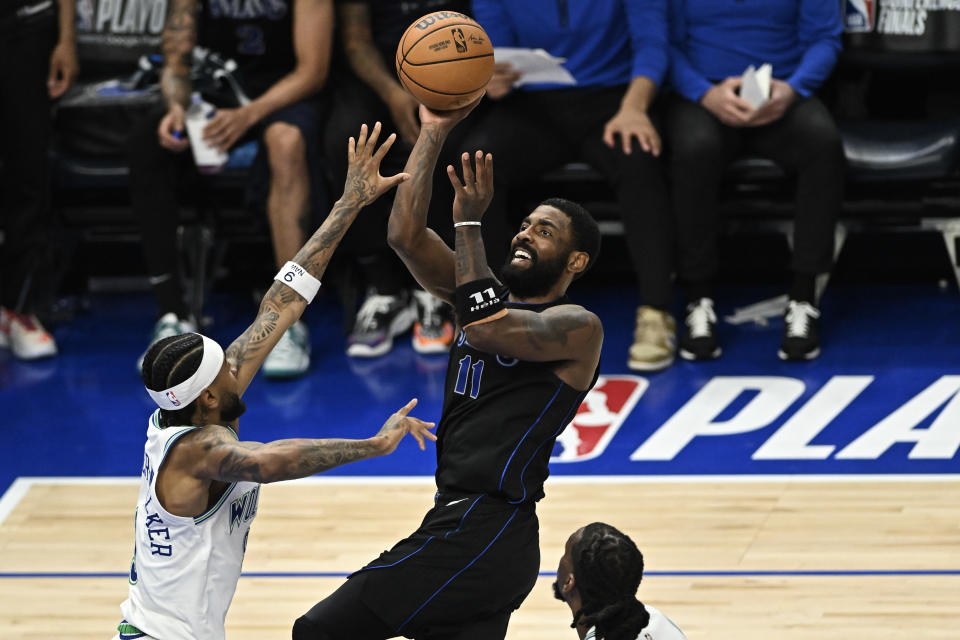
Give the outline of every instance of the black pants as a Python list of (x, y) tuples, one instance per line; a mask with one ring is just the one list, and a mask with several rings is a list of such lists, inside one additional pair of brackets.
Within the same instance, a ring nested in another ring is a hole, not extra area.
[[(335, 192), (344, 185), (347, 171), (346, 151), (348, 137), (357, 136), (361, 125), (365, 123), (371, 129), (378, 120), (383, 125), (378, 144), (383, 142), (392, 132), (398, 134), (398, 138), (381, 165), (381, 175), (392, 175), (402, 172), (412, 149), (410, 144), (400, 139), (387, 106), (373, 90), (356, 78), (344, 73), (337, 80), (331, 94), (331, 106), (324, 133), (325, 156), (328, 162)], [(367, 285), (372, 286), (382, 293), (392, 293), (410, 281), (405, 268), (387, 243), (387, 227), (395, 190), (390, 191), (368, 207), (347, 232), (338, 249), (338, 253), (360, 259)], [(452, 223), (453, 190), (446, 175), (444, 167), (460, 149), (459, 144), (468, 125), (462, 122), (449, 136), (434, 173), (432, 194), (427, 223), (433, 229), (451, 246), (453, 242)]]
[(620, 86), (597, 90), (574, 89), (543, 91), (516, 91), (493, 106), (488, 114), (477, 123), (464, 146), (471, 150), (482, 149), (493, 153), (496, 189), (493, 201), (483, 221), (485, 226), (497, 226), (501, 258), (494, 268), (501, 267), (516, 228), (508, 210), (510, 191), (570, 161), (584, 160), (604, 175), (616, 193), (632, 263), (637, 275), (642, 303), (665, 309), (671, 302), (672, 248), (672, 228), (666, 187), (659, 159), (641, 149), (634, 140), (631, 154), (623, 154), (621, 146), (611, 149), (604, 144), (602, 136), (605, 123), (617, 112), (626, 87)]
[(0, 135), (0, 181), (0, 216), (5, 236), (0, 255), (0, 305), (28, 313), (36, 311), (36, 307), (46, 294), (38, 285), (51, 264), (48, 255), (51, 220), (48, 152), (51, 128), (50, 111), (51, 104), (46, 83), (51, 55), (57, 36), (54, 20), (48, 20), (49, 24), (26, 27), (15, 27), (13, 32), (0, 32), (0, 120), (3, 124), (3, 131)]
[(532, 504), (513, 505), (485, 495), (441, 495), (416, 531), (352, 576), (333, 593), (296, 621), (293, 630), (294, 640), (338, 640), (346, 637), (356, 640), (381, 640), (402, 635), (419, 640), (494, 640), (504, 638), (512, 611), (518, 608), (535, 584), (540, 564), (538, 521)]
[(841, 206), (844, 177), (844, 157), (840, 135), (830, 114), (817, 98), (802, 99), (792, 105), (780, 120), (765, 126), (753, 128), (735, 128), (724, 125), (702, 106), (672, 94), (667, 105), (668, 152), (670, 159), (670, 178), (678, 241), (678, 277), (683, 282), (698, 285), (711, 282), (717, 273), (719, 221), (717, 211), (718, 192), (725, 169), (737, 156), (747, 153), (760, 155), (772, 160), (797, 179), (794, 248), (792, 267), (797, 274), (812, 275), (829, 272), (833, 264), (834, 227)]

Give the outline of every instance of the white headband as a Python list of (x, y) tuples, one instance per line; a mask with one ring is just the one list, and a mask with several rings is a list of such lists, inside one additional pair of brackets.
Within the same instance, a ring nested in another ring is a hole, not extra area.
[(151, 397), (161, 409), (170, 410), (182, 409), (198, 398), (202, 391), (210, 385), (220, 372), (224, 358), (224, 352), (218, 343), (197, 333), (203, 340), (203, 351), (201, 363), (196, 372), (186, 380), (169, 389), (161, 391), (146, 390)]

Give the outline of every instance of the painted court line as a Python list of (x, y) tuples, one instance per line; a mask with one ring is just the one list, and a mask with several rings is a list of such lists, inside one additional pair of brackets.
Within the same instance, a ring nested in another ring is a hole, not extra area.
[[(943, 570), (752, 570), (694, 570), (672, 571), (645, 571), (644, 576), (675, 577), (872, 577), (895, 576), (960, 576), (960, 569), (945, 569)], [(1, 572), (0, 579), (54, 578), (59, 579), (82, 578), (126, 578), (129, 574), (122, 572)], [(242, 572), (242, 578), (345, 578), (354, 572)], [(549, 571), (541, 571), (539, 577), (555, 577), (557, 572)]]
[[(960, 474), (746, 474), (742, 475), (554, 475), (547, 479), (547, 486), (569, 484), (639, 484), (662, 483), (703, 483), (714, 482), (737, 483), (786, 482), (795, 483), (892, 482), (960, 482)], [(18, 477), (0, 499), (0, 526), (34, 484), (75, 485), (112, 485), (127, 486), (139, 484), (139, 476), (121, 477)], [(434, 486), (434, 476), (313, 476), (307, 478), (279, 483), (286, 484), (365, 486), (389, 485)]]

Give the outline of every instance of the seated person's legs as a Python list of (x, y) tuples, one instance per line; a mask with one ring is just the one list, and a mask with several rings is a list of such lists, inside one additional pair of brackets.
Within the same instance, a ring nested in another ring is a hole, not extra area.
[(716, 334), (716, 318), (713, 300), (713, 283), (718, 267), (717, 245), (719, 232), (717, 201), (724, 169), (740, 148), (739, 131), (724, 125), (702, 106), (678, 96), (670, 96), (666, 106), (670, 193), (677, 234), (677, 273), (679, 282), (685, 286), (688, 301), (678, 347), (681, 357), (692, 360), (717, 358), (721, 353)]
[(790, 292), (783, 339), (778, 354), (782, 360), (810, 360), (819, 354), (818, 320), (820, 316), (815, 282), (817, 275), (829, 273), (833, 263), (835, 224), (842, 204), (845, 160), (840, 134), (832, 117), (818, 98), (812, 97), (796, 102), (777, 122), (750, 132), (749, 145), (759, 153), (772, 159), (797, 177), (796, 208), (792, 267), (795, 277)]
[(0, 249), (0, 346), (9, 346), (17, 359), (30, 360), (56, 355), (57, 348), (53, 338), (39, 322), (35, 314), (52, 301), (54, 285), (45, 276), (52, 266), (47, 262), (50, 245), (48, 237), (52, 220), (49, 196), (49, 163), (47, 155), (50, 138), (50, 100), (47, 83), (50, 66), (50, 54), (56, 40), (55, 25), (51, 19), (47, 27), (36, 29), (13, 26), (1, 34), (0, 53), (4, 67), (0, 80), (0, 113), (6, 126), (0, 137), (0, 156), (3, 166), (0, 171), (0, 223), (4, 231), (4, 241)]
[[(634, 339), (628, 353), (628, 366), (633, 370), (654, 371), (668, 367), (674, 360), (676, 337), (675, 321), (669, 311), (672, 302), (673, 240), (673, 225), (661, 158), (643, 150), (637, 139), (631, 139), (631, 154), (623, 152), (623, 142), (617, 134), (613, 148), (604, 143), (603, 136), (606, 124), (618, 110), (623, 92), (622, 86), (583, 95), (584, 104), (575, 112), (594, 114), (580, 142), (580, 155), (604, 175), (616, 192), (628, 248), (639, 288), (640, 305), (636, 312)], [(655, 117), (652, 122), (656, 131), (660, 129)], [(589, 120), (581, 115), (577, 121)]]
[[(149, 344), (166, 337), (196, 330), (196, 325), (188, 310), (178, 263), (177, 227), (179, 222), (179, 210), (177, 198), (178, 177), (187, 166), (193, 167), (189, 149), (176, 153), (160, 147), (157, 131), (159, 124), (166, 112), (165, 107), (159, 107), (147, 114), (133, 129), (129, 137), (128, 154), (130, 171), (129, 186), (132, 212), (140, 228), (142, 248), (148, 275), (158, 309), (158, 315)], [(138, 371), (143, 358), (142, 354), (137, 363)]]
[[(392, 347), (394, 338), (410, 329), (418, 316), (410, 292), (412, 283), (406, 270), (387, 243), (387, 222), (394, 197), (389, 193), (365, 210), (363, 216), (348, 232), (338, 250), (357, 267), (361, 287), (365, 293), (365, 298), (358, 311), (348, 338), (347, 353), (355, 357), (375, 357), (387, 353)], [(348, 138), (356, 135), (363, 123), (372, 127), (376, 121), (382, 122), (382, 138), (397, 131), (386, 106), (369, 87), (352, 78), (345, 78), (332, 92), (332, 107), (325, 129), (325, 146), (334, 185), (344, 184), (347, 167), (345, 152)], [(381, 174), (390, 175), (401, 171), (411, 146), (398, 139), (382, 163)]]
[[(262, 121), (262, 141), (269, 170), (269, 190), (267, 200), (267, 210), (276, 265), (280, 267), (293, 258), (306, 239), (306, 229), (312, 225), (311, 214), (315, 203), (318, 209), (325, 209), (327, 203), (319, 201), (327, 196), (320, 180), (310, 178), (319, 172), (319, 132), (320, 106), (316, 99), (308, 99), (293, 103), (274, 112)], [(303, 375), (309, 368), (310, 343), (306, 325), (301, 319), (286, 331), (265, 361), (263, 367), (264, 375), (273, 378), (288, 378)], [(265, 176), (253, 175), (251, 180), (262, 180)]]

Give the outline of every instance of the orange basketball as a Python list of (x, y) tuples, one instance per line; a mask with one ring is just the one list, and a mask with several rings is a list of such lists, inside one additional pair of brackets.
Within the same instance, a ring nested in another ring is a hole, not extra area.
[(409, 26), (399, 41), (396, 57), (396, 68), (401, 83), (411, 94), (428, 107), (435, 110), (451, 110), (466, 105), (481, 95), (492, 74), (494, 65), (493, 48), (487, 35), (479, 24), (465, 14), (449, 11), (437, 11), (424, 16)]

